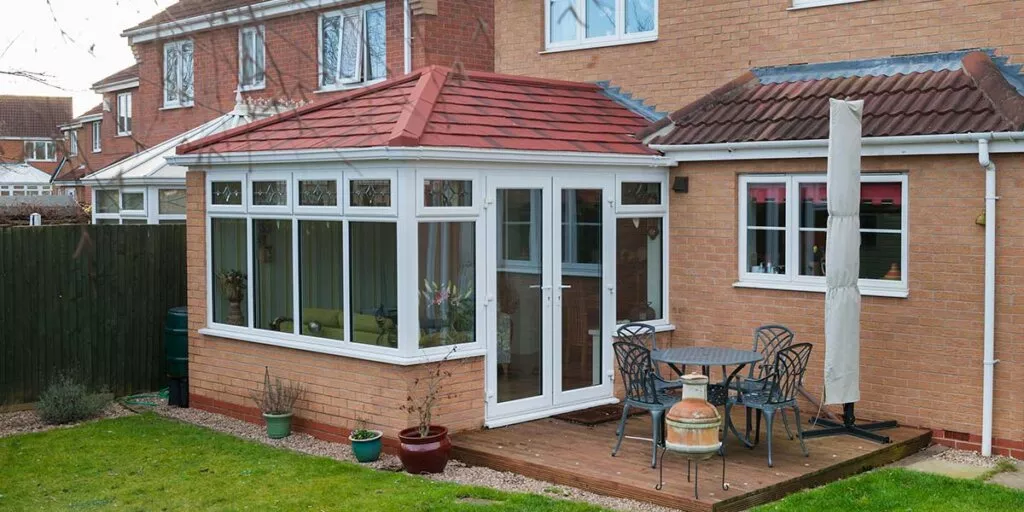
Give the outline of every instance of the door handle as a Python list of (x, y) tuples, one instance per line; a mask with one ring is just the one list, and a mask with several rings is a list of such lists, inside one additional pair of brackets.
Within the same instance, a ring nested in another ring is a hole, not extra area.
[(570, 289), (573, 287), (570, 285), (559, 285), (559, 289)]
[(529, 285), (530, 290), (531, 289), (535, 289), (548, 290), (552, 287), (548, 286), (543, 286), (538, 284), (536, 285)]

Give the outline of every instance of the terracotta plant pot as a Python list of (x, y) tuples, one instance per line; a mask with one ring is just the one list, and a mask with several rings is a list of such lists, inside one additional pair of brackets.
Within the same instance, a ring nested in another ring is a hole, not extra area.
[(418, 426), (402, 430), (399, 434), (400, 446), (399, 457), (406, 471), (411, 474), (434, 473), (442, 473), (448, 463), (451, 446), (447, 428), (431, 425), (427, 437), (420, 437)]

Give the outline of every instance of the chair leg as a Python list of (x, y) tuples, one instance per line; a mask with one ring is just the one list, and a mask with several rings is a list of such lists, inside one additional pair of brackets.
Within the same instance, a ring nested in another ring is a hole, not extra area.
[(755, 433), (755, 438), (754, 445), (759, 444), (760, 438), (760, 432), (762, 416), (762, 412), (761, 408), (756, 410)]
[(768, 461), (769, 467), (773, 467), (772, 454), (773, 421), (774, 419), (774, 410), (770, 409), (766, 409), (764, 413), (766, 418), (767, 428)]
[(804, 456), (808, 458), (809, 453), (805, 446), (801, 422), (800, 415), (799, 407), (797, 405), (793, 405), (795, 420), (797, 428), (799, 442)]
[(619, 424), (618, 428), (616, 432), (617, 437), (617, 441), (613, 449), (612, 454), (613, 458), (618, 452), (624, 437), (625, 424), (628, 416), (629, 407), (628, 403), (623, 406), (623, 413), (621, 418)]
[(785, 409), (779, 409), (779, 413), (781, 416), (785, 429), (787, 435), (789, 440), (793, 440), (794, 438), (788, 420)]
[(662, 444), (663, 440), (663, 428), (664, 410), (652, 411), (651, 410), (652, 422), (652, 461), (651, 468), (657, 468), (657, 452), (658, 446)]

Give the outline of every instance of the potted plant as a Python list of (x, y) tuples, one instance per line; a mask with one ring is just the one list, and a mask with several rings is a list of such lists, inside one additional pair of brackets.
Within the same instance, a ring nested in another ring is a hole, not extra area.
[(304, 392), (304, 388), (299, 383), (293, 382), (284, 383), (279, 377), (272, 381), (269, 372), (269, 367), (266, 367), (264, 381), (262, 390), (253, 392), (252, 397), (254, 401), (263, 414), (266, 424), (268, 437), (272, 439), (280, 439), (290, 435), (294, 404)]
[(242, 314), (241, 303), (244, 297), (247, 275), (238, 270), (227, 270), (218, 274), (217, 278), (228, 304), (228, 309), (226, 323), (230, 325), (244, 325), (244, 318)]
[(443, 473), (449, 459), (451, 444), (446, 427), (432, 424), (434, 409), (442, 397), (441, 393), (443, 381), (452, 374), (444, 368), (444, 364), (455, 351), (454, 347), (445, 357), (433, 365), (426, 377), (418, 378), (414, 381), (414, 386), (423, 391), (417, 396), (409, 395), (407, 405), (400, 407), (404, 411), (416, 414), (418, 421), (418, 425), (399, 431), (400, 448), (399, 457), (405, 470), (411, 474), (434, 473)]
[(349, 437), (354, 455), (358, 461), (363, 463), (376, 461), (381, 453), (383, 432), (382, 431), (366, 429), (366, 421), (360, 421), (360, 427), (353, 431)]

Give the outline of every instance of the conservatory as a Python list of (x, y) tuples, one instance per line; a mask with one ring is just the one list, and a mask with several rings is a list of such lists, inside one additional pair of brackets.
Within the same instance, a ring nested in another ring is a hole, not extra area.
[(598, 86), (477, 73), (457, 76), (443, 67), (427, 69), (179, 147), (172, 161), (204, 176), (190, 182), (189, 192), (205, 198), (204, 211), (188, 211), (205, 218), (206, 323), (199, 334), (405, 366), (446, 358), (484, 357), (488, 424), (499, 424), (613, 400), (611, 340), (616, 324), (641, 320), (670, 330), (667, 302), (667, 162), (631, 136), (646, 120), (603, 94)]

